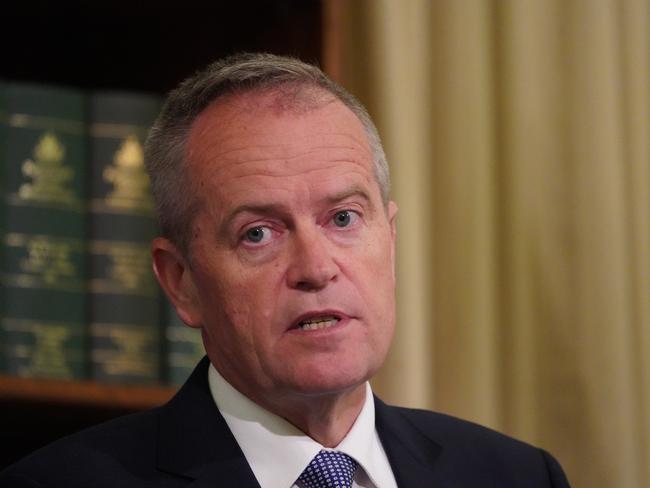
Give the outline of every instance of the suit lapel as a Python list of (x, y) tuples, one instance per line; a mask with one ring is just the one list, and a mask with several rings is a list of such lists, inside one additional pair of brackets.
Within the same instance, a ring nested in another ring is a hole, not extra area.
[(427, 437), (401, 414), (397, 408), (388, 406), (375, 396), (375, 422), (377, 431), (387, 455), (399, 488), (421, 488), (427, 486), (441, 488), (446, 486), (439, 481), (435, 481), (437, 477), (434, 472), (434, 465), (442, 450), (441, 446)]
[(163, 471), (186, 478), (189, 486), (196, 487), (234, 486), (248, 488), (260, 488), (246, 460), (244, 455), (216, 406), (210, 392), (207, 379), (208, 358), (204, 357), (180, 391), (164, 406), (160, 408), (157, 453), (157, 468)]
[[(187, 479), (188, 487), (199, 488), (221, 486), (235, 486), (243, 488), (260, 488), (258, 483), (240, 448), (216, 406), (211, 395), (207, 379), (209, 360), (205, 356), (180, 390), (159, 412), (159, 430), (157, 450), (157, 467), (162, 471)], [(426, 486), (444, 487), (439, 482), (435, 485), (433, 467), (441, 451), (441, 447), (425, 436), (394, 407), (389, 407), (375, 397), (376, 427), (394, 473), (399, 488), (418, 488)]]

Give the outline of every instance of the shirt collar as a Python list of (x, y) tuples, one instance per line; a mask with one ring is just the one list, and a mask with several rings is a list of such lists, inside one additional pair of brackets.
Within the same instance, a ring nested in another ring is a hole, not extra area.
[[(242, 450), (253, 472), (261, 486), (270, 487), (291, 487), (311, 460), (324, 447), (284, 419), (264, 409), (242, 394), (228, 383), (211, 364), (208, 373), (209, 384), (213, 399)], [(394, 479), (382, 447), (375, 429), (375, 417), (374, 400), (370, 386), (366, 382), (366, 398), (361, 411), (351, 429), (336, 449), (347, 454), (356, 460), (376, 486), (380, 486), (380, 481), (389, 478)]]

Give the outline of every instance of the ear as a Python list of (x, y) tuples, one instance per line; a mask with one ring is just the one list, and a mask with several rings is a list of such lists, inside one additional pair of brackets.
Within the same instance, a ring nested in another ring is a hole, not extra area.
[(387, 216), (390, 227), (391, 237), (391, 257), (393, 273), (393, 278), (395, 278), (395, 263), (396, 241), (397, 232), (396, 225), (396, 220), (398, 211), (398, 207), (396, 203), (391, 200), (388, 204)]
[(156, 277), (161, 287), (175, 308), (180, 319), (189, 326), (197, 328), (202, 326), (198, 298), (190, 267), (187, 260), (171, 241), (165, 238), (159, 237), (153, 240), (151, 249), (153, 261), (153, 269)]
[(393, 242), (395, 242), (396, 236), (396, 218), (398, 211), (398, 205), (392, 200), (388, 202), (387, 216), (391, 231), (391, 235)]

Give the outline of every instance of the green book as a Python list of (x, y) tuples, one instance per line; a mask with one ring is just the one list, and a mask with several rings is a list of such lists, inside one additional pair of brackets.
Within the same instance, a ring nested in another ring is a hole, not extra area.
[(165, 336), (166, 340), (167, 378), (168, 383), (174, 385), (181, 385), (188, 377), (201, 358), (205, 355), (205, 351), (202, 340), (200, 329), (191, 328), (183, 323), (178, 317), (173, 306), (166, 299), (165, 303), (166, 323), (166, 329)]
[(143, 162), (143, 144), (150, 126), (157, 115), (160, 105), (159, 98), (143, 94), (112, 92), (95, 92), (89, 97), (90, 169), (89, 255), (90, 277), (89, 284), (90, 342), (92, 377), (100, 382), (138, 383), (143, 384), (160, 382), (162, 378), (160, 292), (152, 272), (150, 249), (151, 240), (157, 233), (153, 199)]
[(0, 268), (1, 310), (0, 332), (2, 339), (5, 371), (12, 375), (67, 379), (84, 377), (86, 371), (85, 350), (85, 223), (84, 202), (85, 165), (84, 96), (77, 90), (8, 82), (4, 87), (4, 142), (0, 156), (2, 204), (0, 210), (3, 233)]

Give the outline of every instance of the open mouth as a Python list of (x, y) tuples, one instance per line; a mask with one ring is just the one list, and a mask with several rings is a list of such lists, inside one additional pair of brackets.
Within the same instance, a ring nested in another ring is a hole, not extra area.
[(318, 316), (307, 318), (302, 320), (297, 324), (296, 328), (300, 330), (316, 330), (325, 329), (331, 327), (339, 322), (340, 318), (333, 315), (324, 315), (322, 316)]

